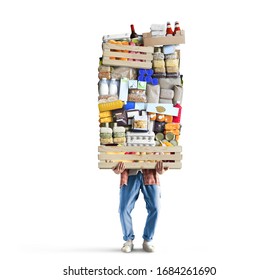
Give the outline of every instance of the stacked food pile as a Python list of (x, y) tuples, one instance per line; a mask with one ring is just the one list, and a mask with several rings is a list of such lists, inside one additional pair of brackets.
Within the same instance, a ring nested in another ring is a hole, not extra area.
[(99, 120), (100, 124), (99, 168), (110, 168), (120, 161), (126, 161), (126, 168), (154, 168), (157, 160), (163, 160), (166, 166), (173, 168), (181, 168), (181, 146), (179, 146), (179, 140), (181, 129), (181, 120), (183, 89), (183, 83), (180, 71), (180, 55), (179, 44), (185, 44), (185, 36), (183, 30), (181, 30), (177, 21), (173, 32), (170, 24), (152, 24), (150, 33), (136, 34), (133, 24), (130, 33), (103, 36), (103, 54), (100, 59), (98, 93)]

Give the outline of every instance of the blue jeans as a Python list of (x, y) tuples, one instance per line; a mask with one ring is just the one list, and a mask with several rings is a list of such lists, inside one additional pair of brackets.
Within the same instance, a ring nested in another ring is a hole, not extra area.
[(123, 185), (120, 189), (120, 204), (119, 208), (120, 218), (123, 234), (123, 238), (125, 241), (129, 240), (133, 240), (135, 236), (133, 230), (132, 220), (131, 213), (138, 198), (140, 191), (140, 189), (143, 194), (148, 214), (145, 226), (143, 235), (143, 239), (147, 241), (151, 241), (154, 235), (155, 229), (157, 223), (160, 205), (160, 190), (159, 186), (155, 185), (144, 185), (143, 176), (141, 172), (138, 172), (137, 175), (132, 175), (128, 177), (128, 181), (127, 185)]

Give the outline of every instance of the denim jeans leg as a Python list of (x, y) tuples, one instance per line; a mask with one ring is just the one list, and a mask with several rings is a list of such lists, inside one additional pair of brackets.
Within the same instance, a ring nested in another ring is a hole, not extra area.
[(156, 185), (143, 185), (142, 188), (142, 192), (146, 203), (146, 207), (148, 214), (145, 226), (143, 235), (143, 239), (147, 241), (151, 241), (153, 238), (158, 218), (160, 207), (160, 198), (161, 194), (160, 191), (160, 187)]
[(129, 176), (127, 185), (123, 185), (120, 189), (120, 202), (119, 209), (121, 225), (122, 226), (123, 238), (125, 241), (130, 240), (134, 240), (135, 234), (134, 236), (133, 227), (131, 213), (138, 198), (141, 184), (140, 177), (136, 175)]

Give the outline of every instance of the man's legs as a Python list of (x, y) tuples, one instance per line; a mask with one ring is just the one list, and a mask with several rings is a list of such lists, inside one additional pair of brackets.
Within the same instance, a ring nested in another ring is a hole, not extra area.
[(143, 235), (143, 239), (148, 242), (152, 240), (154, 235), (155, 229), (157, 223), (160, 206), (160, 198), (161, 194), (160, 191), (160, 187), (156, 185), (143, 185), (142, 187), (142, 191), (146, 204), (146, 208), (148, 212), (148, 214), (145, 226)]
[(128, 177), (128, 183), (127, 185), (123, 185), (120, 190), (120, 204), (119, 209), (121, 225), (122, 226), (123, 238), (125, 241), (129, 240), (133, 240), (135, 236), (134, 235), (132, 221), (131, 213), (134, 207), (135, 203), (138, 198), (141, 185), (141, 175), (139, 172), (137, 175), (133, 175)]

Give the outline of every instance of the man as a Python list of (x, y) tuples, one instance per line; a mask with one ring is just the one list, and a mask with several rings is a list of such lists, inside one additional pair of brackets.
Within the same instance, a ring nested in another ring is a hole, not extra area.
[(143, 235), (143, 249), (147, 252), (154, 252), (154, 247), (151, 243), (153, 238), (158, 217), (160, 204), (160, 183), (158, 174), (162, 174), (169, 169), (163, 166), (163, 162), (159, 160), (156, 164), (155, 169), (144, 169), (140, 170), (126, 169), (124, 162), (119, 162), (113, 169), (114, 173), (121, 174), (120, 187), (120, 204), (119, 208), (120, 218), (123, 234), (123, 239), (126, 241), (121, 250), (127, 253), (131, 252), (133, 249), (133, 242), (135, 235), (134, 236), (131, 213), (138, 198), (140, 190), (143, 194), (148, 214)]

